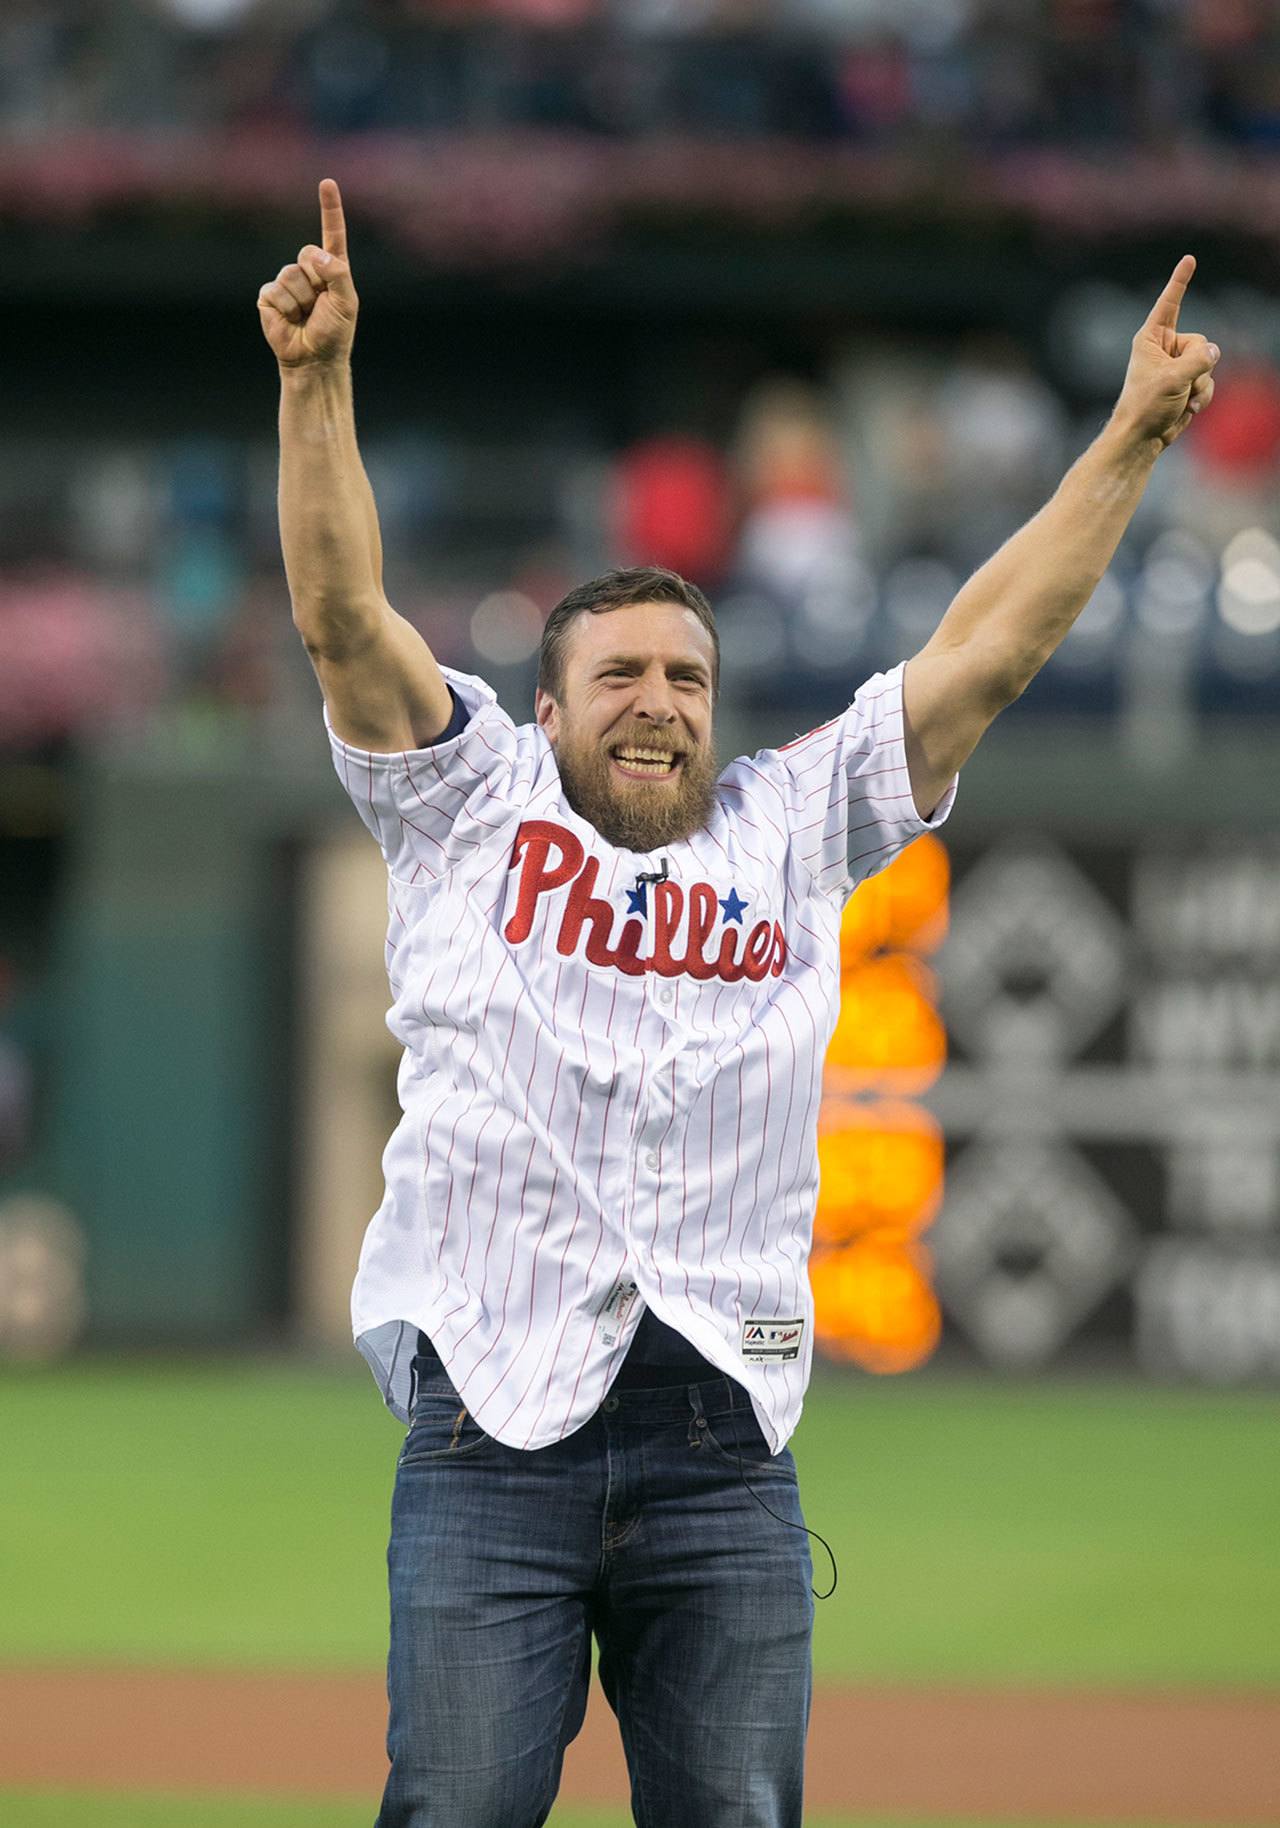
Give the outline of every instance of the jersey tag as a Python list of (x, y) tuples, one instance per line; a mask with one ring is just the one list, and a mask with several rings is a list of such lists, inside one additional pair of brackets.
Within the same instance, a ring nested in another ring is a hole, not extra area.
[(776, 1362), (796, 1359), (799, 1355), (804, 1323), (803, 1318), (784, 1320), (754, 1318), (744, 1321), (741, 1350), (743, 1359), (749, 1362)]
[(637, 1296), (638, 1290), (637, 1285), (633, 1280), (623, 1277), (615, 1282), (597, 1322), (597, 1332), (602, 1343), (609, 1346), (616, 1344), (627, 1316)]

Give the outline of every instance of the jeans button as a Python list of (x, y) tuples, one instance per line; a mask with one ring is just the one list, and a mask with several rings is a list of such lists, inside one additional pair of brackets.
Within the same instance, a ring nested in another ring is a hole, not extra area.
[(605, 1400), (602, 1406), (605, 1412), (610, 1413), (616, 1412), (619, 1406), (619, 1399), (615, 1396), (609, 1396)]

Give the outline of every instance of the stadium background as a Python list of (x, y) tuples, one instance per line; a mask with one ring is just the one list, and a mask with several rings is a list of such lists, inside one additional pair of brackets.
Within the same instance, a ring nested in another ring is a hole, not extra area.
[[(284, 1823), (366, 1819), (347, 1767), (320, 1782), (328, 1721), (272, 1769), (176, 1727), (178, 1671), (261, 1674), (363, 1683), (368, 1784), (377, 1784), (382, 1544), (397, 1432), (348, 1342), (346, 1295), (396, 1104), (382, 965), (382, 869), (329, 768), (314, 679), (290, 622), (275, 528), (275, 369), (256, 326), (255, 293), (315, 230), (315, 181), (342, 182), (362, 311), (355, 356), (358, 426), (382, 521), (389, 595), (447, 662), (484, 674), (516, 717), (528, 714), (540, 620), (568, 584), (612, 562), (657, 559), (695, 576), (716, 601), (724, 646), (721, 754), (784, 740), (842, 707), (863, 677), (920, 646), (964, 576), (1037, 507), (1107, 414), (1134, 329), (1181, 251), (1201, 261), (1185, 315), (1225, 349), (1213, 411), (1164, 460), (1113, 566), (1072, 636), (967, 767), (945, 845), (923, 840), (849, 907), (844, 1014), (830, 1057), (814, 1282), (822, 1357), (795, 1445), (809, 1522), (834, 1545), (842, 1584), (819, 1614), (814, 1657), (834, 1712), (815, 1721), (813, 1796), (835, 1819), (1276, 1821), (1264, 1742), (1280, 1726), (1275, 1435), (1280, 1357), (1280, 506), (1279, 21), (1256, 0), (398, 0), (336, 6), (325, 0), (16, 0), (0, 24), (0, 1430), (0, 1800), (14, 1824), (72, 1820), (71, 1788), (95, 1783), (94, 1820), (145, 1823), (145, 1792), (226, 1792), (232, 1803), (159, 1802), (157, 1821)], [(1068, 1691), (1090, 1695), (1148, 1784), (1080, 1790), (1082, 1760), (1007, 1706)], [(574, 1748), (558, 1822), (600, 1822), (618, 1767), (591, 1784)], [(261, 1700), (247, 1737), (311, 1716), (295, 1694)], [(1008, 1729), (1000, 1754), (957, 1714), (976, 1693)], [(894, 1735), (938, 1777), (876, 1771)], [(162, 1701), (128, 1686), (163, 1671)]]

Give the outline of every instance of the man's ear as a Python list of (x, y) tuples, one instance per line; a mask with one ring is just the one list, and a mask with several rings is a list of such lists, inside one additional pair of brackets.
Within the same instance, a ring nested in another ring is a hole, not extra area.
[(550, 743), (554, 746), (559, 737), (560, 712), (556, 701), (540, 687), (535, 690), (535, 720), (546, 734)]

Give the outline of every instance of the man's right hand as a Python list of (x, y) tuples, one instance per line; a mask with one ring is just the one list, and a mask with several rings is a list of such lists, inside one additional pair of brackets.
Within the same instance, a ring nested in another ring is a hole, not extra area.
[(308, 244), (299, 251), (296, 262), (283, 267), (275, 280), (261, 287), (257, 301), (262, 331), (282, 368), (294, 368), (309, 364), (339, 364), (349, 360), (355, 332), (358, 303), (348, 262), (345, 220), (339, 188), (333, 179), (323, 179), (319, 186), (323, 247)]

